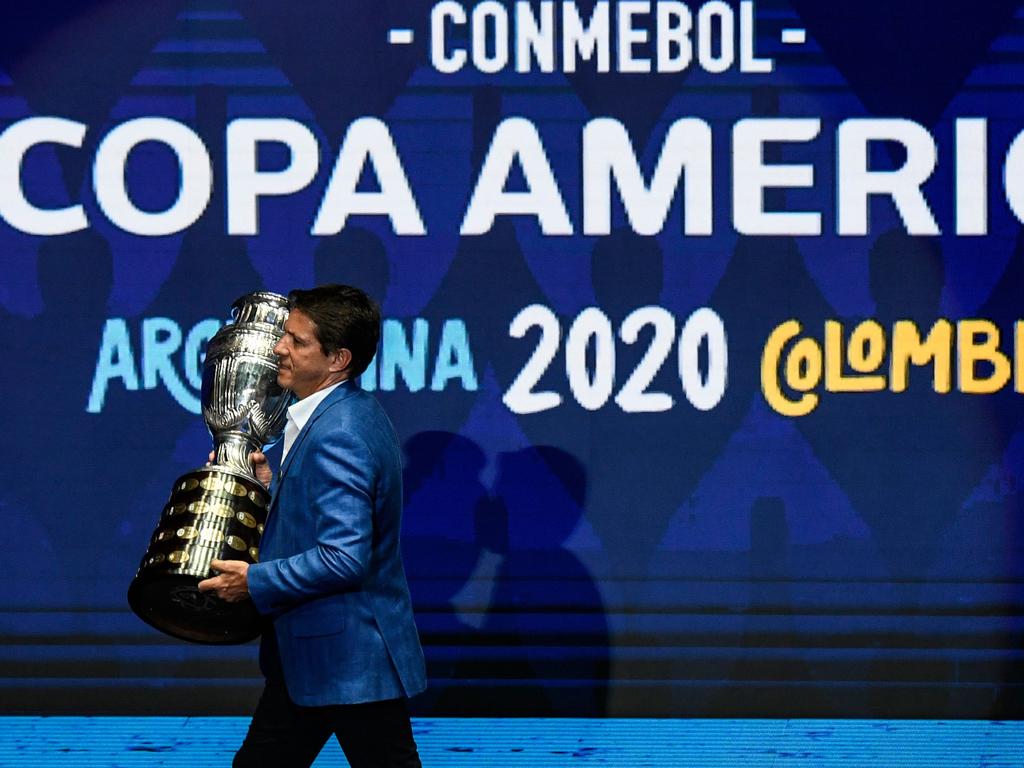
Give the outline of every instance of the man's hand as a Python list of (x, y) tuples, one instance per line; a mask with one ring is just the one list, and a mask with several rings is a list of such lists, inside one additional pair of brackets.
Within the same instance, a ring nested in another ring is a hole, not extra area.
[(203, 592), (212, 591), (220, 598), (228, 602), (237, 602), (250, 597), (248, 590), (247, 575), (249, 564), (243, 561), (213, 559), (210, 564), (212, 569), (218, 571), (219, 575), (201, 581), (198, 585), (198, 589)]
[[(258, 481), (266, 488), (268, 489), (273, 477), (273, 474), (266, 457), (261, 451), (255, 451), (250, 453), (250, 461), (252, 465), (253, 472)], [(208, 457), (207, 466), (211, 465), (215, 458), (215, 452), (211, 451)]]
[(261, 451), (255, 451), (250, 454), (250, 461), (252, 465), (253, 472), (260, 483), (267, 489), (272, 481), (273, 474), (266, 457)]

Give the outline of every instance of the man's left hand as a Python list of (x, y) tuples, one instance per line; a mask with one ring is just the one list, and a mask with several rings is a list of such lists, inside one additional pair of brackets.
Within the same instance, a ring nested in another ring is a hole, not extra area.
[(220, 598), (228, 602), (237, 602), (250, 597), (248, 590), (247, 575), (249, 564), (243, 561), (213, 559), (210, 564), (211, 568), (219, 572), (219, 575), (201, 581), (198, 585), (198, 589), (203, 592), (212, 591)]

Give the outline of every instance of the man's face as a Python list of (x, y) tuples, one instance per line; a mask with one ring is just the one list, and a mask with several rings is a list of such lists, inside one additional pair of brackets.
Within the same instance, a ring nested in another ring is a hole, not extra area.
[(285, 334), (273, 349), (279, 360), (278, 384), (284, 388), (291, 389), (300, 400), (316, 392), (341, 380), (345, 350), (326, 356), (316, 335), (314, 322), (299, 309), (292, 309), (284, 325)]

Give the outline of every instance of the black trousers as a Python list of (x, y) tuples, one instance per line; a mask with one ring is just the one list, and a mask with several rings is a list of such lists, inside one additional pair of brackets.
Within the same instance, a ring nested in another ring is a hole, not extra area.
[(269, 679), (255, 711), (246, 737), (233, 762), (233, 768), (308, 768), (315, 759), (331, 734), (335, 735), (352, 768), (420, 768), (421, 764), (412, 732), (406, 699), (397, 699), (359, 704), (316, 707), (305, 707), (294, 704), (288, 695), (282, 680)]

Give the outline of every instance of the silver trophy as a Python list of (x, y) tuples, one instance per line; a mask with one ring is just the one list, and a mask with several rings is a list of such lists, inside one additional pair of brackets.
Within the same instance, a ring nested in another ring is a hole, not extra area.
[(212, 575), (210, 561), (217, 558), (258, 562), (260, 538), (264, 530), (270, 495), (253, 474), (249, 454), (276, 442), (282, 436), (292, 392), (277, 385), (278, 361), (273, 349), (284, 333), (284, 323), (288, 315), (287, 298), (276, 293), (258, 292), (241, 297), (232, 306), (232, 322), (222, 328), (209, 343), (204, 364), (201, 399), (204, 418), (214, 440), (214, 461), (178, 478), (128, 593), (129, 606), (146, 622), (169, 635), (194, 642), (220, 644), (245, 642), (260, 634), (260, 619), (250, 600), (230, 604), (196, 588), (200, 581)]

